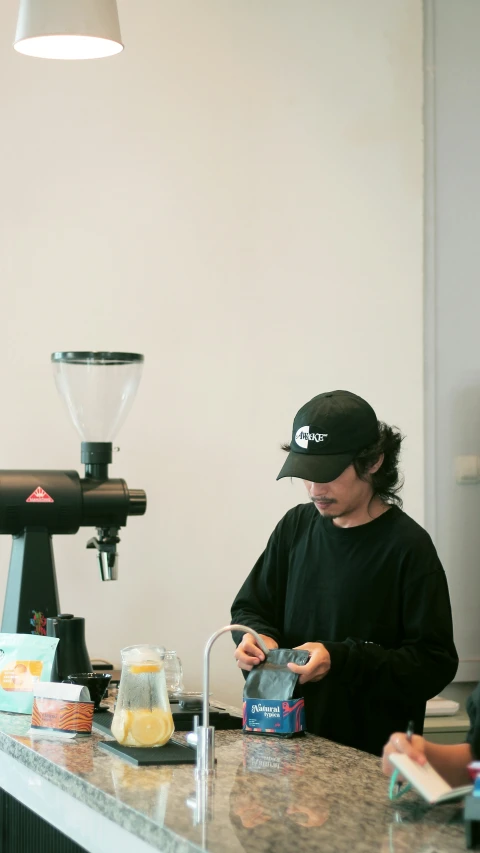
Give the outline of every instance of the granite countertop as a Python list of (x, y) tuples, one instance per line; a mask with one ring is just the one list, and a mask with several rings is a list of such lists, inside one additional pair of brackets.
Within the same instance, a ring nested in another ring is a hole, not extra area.
[(393, 805), (387, 798), (387, 783), (381, 772), (378, 758), (313, 736), (288, 740), (243, 734), (239, 731), (216, 732), (217, 774), (207, 787), (209, 821), (196, 822), (196, 800), (198, 793), (192, 765), (135, 767), (99, 748), (100, 734), (68, 742), (28, 736), (29, 717), (0, 714), (0, 749), (86, 805), (149, 843), (153, 849), (176, 853), (205, 849), (214, 853), (282, 853), (318, 851), (325, 853), (450, 853), (465, 850), (461, 805), (448, 805), (430, 808), (411, 791)]

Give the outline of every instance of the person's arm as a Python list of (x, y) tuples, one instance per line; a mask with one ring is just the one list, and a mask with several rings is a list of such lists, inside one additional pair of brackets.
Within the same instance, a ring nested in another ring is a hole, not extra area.
[[(255, 630), (264, 638), (270, 639), (274, 643), (271, 647), (278, 647), (282, 637), (287, 569), (288, 564), (285, 558), (286, 548), (284, 541), (285, 518), (281, 520), (273, 532), (264, 551), (242, 586), (233, 603), (231, 610), (231, 623), (242, 624)], [(233, 637), (237, 646), (242, 642), (243, 634), (239, 632), (233, 632)]]
[(452, 745), (444, 745), (433, 743), (426, 741), (425, 751), (425, 755), (428, 761), (447, 782), (453, 787), (458, 787), (470, 783), (471, 779), (466, 766), (472, 761), (472, 752), (469, 744), (467, 743)]
[(472, 759), (472, 752), (469, 743), (450, 745), (443, 745), (429, 742), (420, 736), (413, 736), (410, 742), (405, 734), (396, 732), (392, 735), (384, 748), (382, 762), (383, 771), (387, 776), (393, 773), (394, 767), (389, 760), (390, 755), (394, 753), (402, 753), (407, 755), (413, 760), (424, 765), (426, 761), (453, 787), (459, 787), (471, 781), (466, 767)]
[[(401, 620), (403, 624), (403, 639), (399, 648), (385, 649), (379, 645), (356, 638), (349, 637), (343, 642), (331, 642), (327, 640), (318, 644), (325, 658), (324, 649), (329, 654), (328, 677), (336, 677), (354, 689), (367, 689), (371, 697), (376, 696), (384, 700), (424, 701), (439, 693), (454, 677), (459, 662), (454, 643), (450, 602), (445, 574), (429, 537), (424, 537), (409, 557), (410, 565), (404, 566), (405, 574)], [(385, 610), (387, 615), (389, 601), (385, 601)], [(312, 658), (307, 666), (312, 667)]]

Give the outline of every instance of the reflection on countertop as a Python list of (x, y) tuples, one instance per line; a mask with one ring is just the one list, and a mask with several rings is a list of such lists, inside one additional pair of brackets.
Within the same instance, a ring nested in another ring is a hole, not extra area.
[(0, 749), (85, 804), (150, 844), (152, 849), (178, 853), (201, 849), (217, 853), (260, 853), (300, 851), (330, 853), (407, 853), (453, 853), (465, 850), (461, 805), (453, 805), (430, 808), (412, 792), (393, 805), (387, 798), (387, 784), (376, 757), (312, 736), (284, 740), (234, 731), (216, 732), (217, 774), (208, 784), (208, 808), (198, 808), (203, 795), (192, 765), (135, 767), (99, 748), (100, 735), (66, 742), (44, 737), (28, 737), (29, 717), (0, 713)]

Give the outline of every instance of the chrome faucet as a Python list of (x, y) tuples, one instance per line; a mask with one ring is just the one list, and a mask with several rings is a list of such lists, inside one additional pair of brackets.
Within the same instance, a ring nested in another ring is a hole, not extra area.
[(197, 756), (196, 769), (197, 777), (207, 776), (215, 772), (215, 728), (209, 725), (209, 693), (210, 671), (210, 652), (213, 645), (219, 636), (227, 632), (238, 631), (252, 634), (266, 657), (269, 651), (265, 643), (256, 631), (246, 626), (238, 624), (233, 624), (224, 627), (215, 632), (209, 639), (205, 647), (204, 656), (203, 695), (203, 710), (202, 725), (196, 727)]

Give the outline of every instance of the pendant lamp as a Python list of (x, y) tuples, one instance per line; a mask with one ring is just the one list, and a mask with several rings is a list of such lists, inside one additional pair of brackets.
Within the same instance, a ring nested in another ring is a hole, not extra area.
[(122, 46), (116, 0), (20, 0), (18, 19), (14, 47), (18, 52), (29, 56), (52, 59), (91, 59), (112, 56), (122, 51)]

